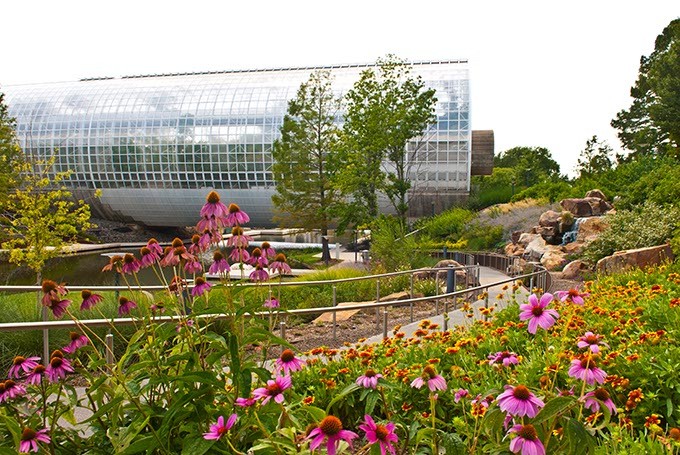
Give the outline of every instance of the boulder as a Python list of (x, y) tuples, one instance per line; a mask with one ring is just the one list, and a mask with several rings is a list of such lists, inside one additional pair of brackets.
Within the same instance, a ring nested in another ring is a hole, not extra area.
[(539, 226), (544, 227), (550, 227), (557, 228), (561, 221), (562, 216), (560, 212), (558, 212), (551, 210), (549, 210), (540, 215), (539, 222)]
[(622, 251), (617, 252), (610, 256), (601, 259), (597, 262), (596, 269), (598, 273), (608, 274), (618, 272), (630, 268), (642, 268), (663, 263), (667, 261), (672, 261), (674, 257), (669, 244)]
[(588, 266), (584, 261), (580, 260), (576, 260), (567, 264), (563, 269), (561, 274), (561, 278), (567, 280), (583, 280), (583, 273), (590, 270)]
[(588, 191), (585, 196), (587, 198), (592, 197), (601, 199), (605, 201), (607, 201), (606, 197), (602, 191), (598, 189), (594, 189), (589, 191)]
[(567, 244), (563, 246), (565, 252), (569, 255), (580, 255), (585, 249), (587, 245), (586, 243), (577, 241), (575, 241)]
[(561, 270), (567, 262), (567, 254), (562, 247), (552, 245), (548, 245), (540, 261), (543, 266), (550, 271)]
[[(415, 280), (437, 279), (441, 282), (446, 280), (447, 276), (447, 271), (443, 270), (437, 272), (429, 269), (420, 271), (413, 274)], [(464, 267), (461, 264), (454, 260), (441, 260), (432, 268)], [(467, 272), (464, 270), (457, 270), (455, 273), (457, 283), (467, 283)]]
[(525, 250), (524, 247), (516, 243), (509, 242), (509, 243), (505, 245), (504, 250), (505, 254), (508, 256), (522, 256)]
[(547, 245), (544, 239), (540, 236), (536, 236), (525, 248), (525, 255), (532, 261), (539, 261), (545, 252)]
[(604, 217), (592, 217), (583, 220), (580, 224), (575, 244), (576, 243), (581, 243), (586, 245), (596, 239), (606, 228), (608, 224)]
[(527, 262), (523, 259), (519, 258), (515, 258), (515, 260), (507, 267), (506, 274), (510, 276), (514, 276), (519, 275), (524, 273), (527, 266)]
[(587, 217), (603, 215), (613, 208), (607, 201), (596, 197), (587, 197), (585, 198), (579, 198), (565, 199), (560, 202), (561, 207), (565, 210), (570, 212), (577, 217)]
[(526, 247), (527, 245), (540, 236), (534, 232), (535, 233), (523, 233), (521, 234), (517, 243), (522, 246)]
[(518, 243), (520, 238), (522, 234), (522, 231), (513, 231), (511, 235), (511, 241), (514, 243)]

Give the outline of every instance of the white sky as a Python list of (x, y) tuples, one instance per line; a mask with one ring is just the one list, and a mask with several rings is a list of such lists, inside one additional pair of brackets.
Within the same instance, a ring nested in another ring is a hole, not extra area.
[(670, 21), (680, 16), (680, 3), (676, 0), (573, 0), (569, 2), (488, 0), (409, 1), (357, 0), (333, 1), (316, 0), (204, 1), (149, 0), (83, 1), (8, 0), (0, 3), (0, 25), (3, 37), (0, 86), (34, 82), (68, 81), (88, 77), (254, 68), (372, 62), (390, 52), (409, 60), (442, 60), (466, 58), (471, 62), (472, 129), (494, 129), (497, 153), (515, 146), (543, 146), (549, 149), (565, 173), (571, 173), (587, 139), (596, 134), (619, 151), (620, 145), (609, 123), (619, 110), (630, 106), (629, 90), (637, 76), (640, 57), (652, 52), (655, 38)]

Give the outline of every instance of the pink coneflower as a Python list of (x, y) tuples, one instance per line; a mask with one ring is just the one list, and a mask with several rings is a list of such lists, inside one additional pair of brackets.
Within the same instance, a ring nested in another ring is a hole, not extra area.
[(187, 283), (184, 279), (179, 276), (174, 276), (171, 280), (168, 286), (169, 291), (178, 295), (182, 292), (187, 289)]
[(521, 452), (521, 455), (545, 455), (545, 449), (533, 425), (528, 424), (526, 425), (515, 425), (509, 430), (508, 434), (512, 433), (517, 434), (510, 443), (510, 449), (513, 453), (517, 453)]
[(132, 309), (137, 308), (137, 303), (123, 296), (122, 295), (119, 299), (118, 315), (121, 317), (125, 315), (129, 314)]
[(169, 246), (164, 249), (164, 254), (159, 263), (161, 267), (169, 267), (175, 265), (179, 263), (179, 258), (174, 258), (174, 247)]
[(582, 349), (589, 348), (594, 354), (598, 354), (600, 351), (599, 345), (608, 346), (607, 344), (602, 341), (603, 336), (595, 334), (591, 332), (587, 332), (581, 337), (579, 337), (579, 341), (577, 342), (577, 346)]
[(253, 240), (251, 236), (244, 234), (244, 230), (239, 226), (234, 226), (231, 232), (232, 236), (227, 239), (227, 246), (238, 248), (248, 248), (249, 242)]
[(392, 444), (398, 442), (398, 438), (394, 431), (395, 427), (394, 423), (390, 422), (385, 425), (380, 424), (376, 424), (370, 415), (365, 415), (363, 424), (358, 427), (365, 432), (366, 438), (370, 444), (379, 443), (381, 455), (385, 455), (387, 450), (393, 455), (396, 453), (395, 448)]
[(198, 242), (199, 247), (202, 251), (206, 251), (212, 243), (218, 243), (221, 239), (221, 235), (220, 231), (212, 231), (207, 229), (200, 235), (199, 244)]
[(152, 250), (147, 246), (140, 248), (140, 258), (139, 262), (141, 268), (145, 268), (150, 266), (161, 260), (160, 259), (160, 255)]
[(234, 263), (248, 263), (249, 259), (250, 259), (250, 255), (246, 249), (240, 248), (233, 248), (228, 258)]
[(148, 248), (159, 257), (163, 254), (163, 249), (155, 238), (152, 238), (148, 240), (147, 244), (147, 248)]
[(447, 389), (447, 385), (445, 379), (440, 375), (438, 375), (436, 371), (432, 365), (428, 365), (424, 367), (422, 375), (413, 380), (410, 385), (415, 388), (420, 389), (427, 383), (428, 388), (433, 392), (437, 390), (441, 390), (443, 391)]
[(230, 269), (229, 264), (220, 251), (215, 251), (213, 255), (213, 263), (209, 269), (209, 273), (214, 274), (229, 273)]
[(371, 369), (365, 371), (363, 375), (359, 376), (356, 381), (356, 384), (362, 387), (366, 388), (377, 389), (378, 380), (384, 376), (378, 373)]
[(592, 385), (596, 383), (603, 384), (607, 375), (604, 371), (597, 367), (596, 363), (590, 355), (580, 359), (573, 359), (571, 362), (571, 366), (568, 371), (568, 376), (585, 381), (587, 384)]
[(220, 201), (220, 197), (218, 193), (212, 190), (206, 197), (206, 202), (198, 214), (203, 217), (209, 217), (213, 216), (216, 218), (226, 218), (229, 212), (227, 206)]
[(103, 301), (103, 296), (98, 294), (94, 294), (89, 290), (82, 290), (81, 293), (82, 302), (80, 308), (82, 310), (88, 310), (92, 308), (102, 301)]
[(197, 277), (195, 280), (195, 285), (191, 292), (192, 296), (197, 297), (202, 295), (206, 292), (209, 291), (212, 285), (206, 281), (204, 277)]
[(181, 261), (189, 262), (192, 261), (196, 261), (196, 257), (189, 253), (184, 245), (182, 245), (173, 249), (173, 256), (172, 265), (177, 265)]
[(45, 366), (38, 364), (33, 369), (26, 378), (26, 382), (33, 385), (37, 386), (41, 383), (43, 375), (45, 374), (46, 370)]
[(265, 308), (269, 308), (271, 309), (280, 307), (280, 303), (277, 299), (273, 297), (268, 297), (270, 298), (266, 299), (263, 305)]
[(50, 362), (47, 366), (45, 370), (45, 374), (50, 382), (56, 382), (61, 379), (65, 378), (67, 373), (73, 373), (74, 371), (69, 360), (63, 358), (63, 354), (59, 351), (56, 351), (52, 354)]
[(205, 250), (202, 246), (200, 241), (202, 237), (198, 234), (194, 234), (191, 239), (191, 244), (188, 248), (188, 252), (193, 255), (197, 256)]
[(266, 241), (262, 242), (261, 247), (260, 247), (264, 256), (269, 259), (273, 259), (276, 255), (274, 248), (272, 248), (270, 243)]
[(88, 337), (83, 334), (75, 332), (70, 332), (70, 338), (71, 342), (65, 347), (62, 350), (67, 353), (72, 354), (78, 349), (87, 345), (89, 341)]
[(102, 272), (109, 271), (121, 272), (121, 268), (123, 261), (123, 256), (119, 255), (110, 256), (109, 263), (102, 268)]
[(499, 351), (488, 356), (490, 366), (496, 363), (502, 363), (503, 367), (508, 367), (511, 365), (516, 365), (519, 363), (519, 359), (516, 353), (507, 351)]
[(133, 254), (129, 253), (125, 254), (121, 268), (122, 273), (127, 274), (133, 274), (138, 272), (141, 267), (141, 263), (135, 258)]
[(616, 414), (617, 410), (615, 405), (611, 398), (609, 393), (603, 388), (598, 388), (593, 391), (586, 393), (583, 397), (584, 403), (584, 407), (590, 410), (594, 413), (599, 412), (602, 404), (609, 410), (611, 415)]
[(52, 299), (47, 306), (52, 312), (55, 318), (61, 318), (64, 314), (68, 305), (73, 301), (66, 299)]
[(26, 389), (22, 385), (17, 383), (11, 379), (9, 379), (3, 382), (0, 382), (0, 403), (7, 401), (14, 398), (22, 396), (26, 394)]
[(539, 326), (546, 330), (556, 323), (555, 322), (559, 315), (554, 309), (544, 309), (553, 299), (553, 295), (549, 293), (545, 293), (539, 300), (535, 294), (531, 294), (529, 297), (529, 303), (520, 305), (520, 313), (519, 318), (523, 321), (529, 320), (528, 327), (528, 331), (533, 334), (535, 334), (538, 326)]
[(356, 433), (343, 429), (342, 423), (337, 417), (331, 416), (327, 416), (319, 423), (318, 427), (312, 430), (305, 439), (311, 439), (310, 446), (310, 450), (313, 451), (321, 445), (326, 439), (326, 449), (328, 455), (335, 455), (339, 441), (344, 439), (352, 448), (352, 439), (359, 437)]
[(209, 440), (218, 440), (232, 428), (235, 423), (237, 419), (237, 414), (233, 413), (227, 420), (226, 425), (223, 416), (218, 417), (217, 423), (210, 426), (210, 431), (203, 435), (204, 439)]
[(584, 305), (584, 298), (588, 297), (590, 293), (580, 293), (578, 289), (573, 288), (566, 291), (558, 291), (555, 293), (556, 297), (560, 299), (562, 302), (569, 301), (575, 304), (580, 305)]
[(497, 397), (499, 408), (503, 411), (515, 416), (520, 417), (527, 416), (531, 418), (535, 417), (541, 408), (545, 406), (544, 402), (535, 396), (528, 388), (523, 385), (518, 385), (514, 387), (506, 384), (504, 392)]
[(203, 268), (201, 263), (198, 261), (194, 259), (194, 260), (187, 261), (184, 267), (185, 271), (190, 274), (194, 274), (201, 273)]
[(268, 260), (264, 256), (260, 248), (254, 248), (251, 254), (250, 258), (249, 263), (254, 266), (267, 267), (268, 263)]
[(291, 274), (292, 272), (291, 268), (287, 262), (285, 254), (280, 253), (275, 256), (274, 260), (269, 267), (272, 272), (278, 272), (282, 275)]
[(22, 356), (17, 356), (13, 359), (13, 363), (9, 370), (8, 377), (12, 378), (20, 378), (22, 375), (22, 373), (30, 373), (38, 364), (40, 357), (30, 357), (26, 358)]
[(270, 399), (274, 398), (274, 401), (280, 404), (284, 401), (283, 391), (284, 391), (292, 386), (292, 382), (290, 376), (278, 376), (273, 380), (267, 380), (267, 386), (253, 390), (252, 394), (255, 399), (262, 399), (262, 404), (264, 405), (268, 403)]
[(43, 306), (49, 306), (52, 300), (61, 300), (68, 292), (63, 283), (59, 284), (51, 280), (43, 280), (42, 285), (42, 290), (44, 294), (42, 301)]
[(250, 272), (249, 279), (253, 281), (266, 281), (269, 279), (269, 275), (266, 270), (265, 270), (259, 265), (257, 265), (254, 271)]
[(231, 203), (228, 208), (228, 213), (226, 221), (227, 226), (242, 225), (248, 223), (250, 219), (246, 212), (242, 211), (238, 205)]
[(466, 389), (460, 388), (455, 392), (454, 397), (454, 402), (457, 403), (464, 398), (468, 396), (469, 396), (469, 391)]
[(256, 399), (251, 397), (247, 398), (243, 398), (239, 397), (238, 399), (237, 397), (234, 403), (235, 406), (244, 407), (249, 407), (253, 406), (257, 403)]
[(51, 441), (50, 437), (47, 434), (48, 430), (47, 428), (37, 431), (33, 430), (29, 428), (24, 428), (22, 432), (20, 446), (20, 453), (27, 453), (31, 451), (35, 452), (39, 452), (39, 447), (38, 442), (49, 444)]
[(214, 216), (203, 216), (198, 222), (196, 226), (196, 231), (203, 231), (207, 230), (212, 231), (218, 231), (222, 229), (225, 225), (224, 220), (219, 220)]
[(299, 371), (305, 366), (306, 362), (296, 357), (293, 351), (289, 349), (285, 349), (281, 354), (280, 358), (276, 359), (275, 363), (278, 369), (283, 370), (284, 375), (289, 375), (290, 372)]

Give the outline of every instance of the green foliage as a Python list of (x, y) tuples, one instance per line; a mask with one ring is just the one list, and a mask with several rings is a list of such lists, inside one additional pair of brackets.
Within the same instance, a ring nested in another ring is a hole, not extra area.
[(407, 236), (407, 232), (402, 223), (398, 220), (391, 217), (381, 216), (374, 221), (371, 226), (371, 253), (373, 260), (377, 262), (388, 272), (400, 270), (409, 270), (414, 269), (423, 265), (422, 254), (419, 249), (420, 245), (414, 235)]
[(617, 251), (651, 246), (663, 244), (672, 238), (674, 233), (680, 225), (680, 208), (672, 206), (663, 207), (652, 202), (648, 202), (641, 206), (627, 210), (619, 210), (615, 214), (607, 216), (608, 227), (596, 240), (589, 244), (584, 253), (584, 257), (594, 262)]
[(280, 212), (275, 219), (288, 226), (303, 226), (321, 231), (322, 235), (326, 235), (330, 224), (337, 215), (342, 199), (335, 177), (344, 164), (339, 155), (339, 144), (340, 130), (335, 122), (340, 110), (340, 100), (335, 98), (331, 85), (331, 74), (327, 71), (318, 71), (311, 74), (309, 80), (301, 85), (295, 98), (289, 101), (288, 110), (281, 128), (281, 138), (274, 142), (272, 153), (274, 164), (272, 169), (276, 183), (276, 193), (272, 198), (274, 205)]
[(595, 134), (593, 137), (587, 140), (585, 149), (581, 153), (577, 163), (576, 170), (581, 177), (594, 176), (612, 168), (614, 163), (611, 156), (614, 150), (605, 142), (600, 142)]
[(472, 222), (466, 226), (461, 239), (466, 245), (466, 249), (472, 251), (492, 251), (497, 249), (503, 244), (503, 227), (499, 225), (491, 226), (487, 224), (478, 222)]
[(15, 119), (9, 116), (8, 108), (4, 101), (4, 94), (0, 91), (0, 211), (4, 211), (7, 194), (18, 178), (16, 171), (18, 163), (22, 161), (23, 157), (15, 132)]
[(560, 171), (559, 164), (553, 159), (549, 150), (543, 147), (514, 147), (501, 153), (494, 158), (494, 167), (512, 168), (515, 172), (514, 179), (515, 183), (519, 186), (529, 187), (544, 180), (559, 177)]
[(555, 181), (543, 181), (523, 190), (512, 197), (512, 201), (518, 201), (526, 199), (547, 199), (550, 203), (555, 202), (565, 198), (574, 197), (582, 197), (586, 193), (578, 194), (574, 194), (575, 192), (572, 185), (565, 181), (557, 180)]
[(55, 157), (45, 161), (28, 161), (17, 163), (17, 174), (21, 174), (21, 185), (13, 189), (6, 202), (7, 219), (3, 227), (8, 239), (2, 246), (9, 250), (9, 262), (27, 266), (39, 274), (46, 260), (62, 253), (62, 248), (91, 226), (89, 222), (90, 216), (89, 206), (82, 201), (73, 202), (71, 193), (62, 186), (61, 182), (69, 177), (69, 172), (52, 173)]
[(422, 231), (422, 233), (434, 239), (451, 239), (455, 241), (461, 236), (466, 224), (475, 217), (472, 211), (459, 207), (455, 207), (442, 213), (427, 219), (420, 221), (418, 226)]
[(493, 205), (510, 201), (515, 191), (515, 170), (511, 168), (498, 167), (494, 167), (491, 176), (473, 176), (471, 182), (472, 189), (468, 203), (468, 207), (475, 210), (482, 209)]
[(344, 117), (343, 131), (348, 160), (344, 179), (345, 185), (353, 195), (357, 203), (353, 214), (360, 222), (367, 217), (371, 219), (378, 215), (377, 194), (383, 191), (395, 208), (399, 217), (404, 220), (408, 209), (407, 194), (411, 186), (409, 179), (410, 166), (419, 160), (414, 159), (418, 152), (419, 144), (407, 151), (407, 143), (423, 133), (424, 129), (434, 121), (435, 89), (425, 89), (422, 79), (411, 75), (411, 67), (404, 61), (389, 54), (385, 59), (379, 59), (376, 64), (378, 70), (368, 69), (362, 72), (360, 78), (346, 94), (347, 108)]
[(673, 19), (656, 39), (654, 51), (648, 56), (641, 57), (638, 78), (630, 92), (633, 102), (627, 110), (621, 110), (610, 124), (618, 130), (619, 138), (625, 147), (633, 152), (633, 156), (644, 155), (670, 156), (676, 159), (680, 157), (680, 67), (680, 19)]

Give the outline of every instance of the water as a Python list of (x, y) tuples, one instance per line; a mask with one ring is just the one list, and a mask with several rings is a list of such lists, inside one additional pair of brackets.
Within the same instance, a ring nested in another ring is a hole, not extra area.
[[(43, 271), (43, 278), (66, 283), (73, 286), (111, 286), (116, 284), (116, 274), (112, 272), (102, 272), (101, 270), (109, 261), (109, 256), (104, 255), (114, 253), (133, 253), (138, 259), (140, 247), (128, 249), (119, 249), (58, 257), (48, 261)], [(259, 246), (265, 240), (272, 242), (276, 248), (300, 248), (304, 243), (307, 248), (321, 243), (320, 234), (306, 232), (281, 235), (267, 231), (253, 237), (257, 242), (253, 241), (253, 246)], [(18, 267), (5, 261), (0, 261), (0, 285), (36, 285), (36, 274), (26, 267)], [(143, 269), (138, 274), (141, 285), (155, 285), (160, 284), (158, 279), (151, 269)], [(204, 265), (212, 262), (212, 254), (208, 253), (203, 258)], [(125, 284), (121, 279), (119, 284)], [(273, 242), (282, 242), (277, 245)]]
[(576, 240), (581, 223), (586, 219), (584, 218), (575, 218), (572, 226), (570, 231), (568, 231), (563, 234), (562, 241), (561, 245), (563, 246)]

